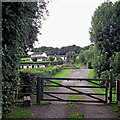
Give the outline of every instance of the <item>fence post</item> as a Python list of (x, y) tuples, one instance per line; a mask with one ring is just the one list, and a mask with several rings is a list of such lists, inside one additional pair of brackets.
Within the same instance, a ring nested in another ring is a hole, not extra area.
[(117, 86), (116, 91), (117, 93), (116, 92), (117, 98), (117, 102), (119, 102), (120, 100), (120, 80), (117, 80), (117, 85), (115, 86)]
[(109, 98), (111, 104), (112, 102), (112, 83), (110, 81), (110, 86), (109, 93), (109, 97), (110, 99)]
[(109, 86), (109, 103), (112, 103), (112, 80), (113, 78), (110, 72), (109, 81), (110, 79)]
[(37, 77), (37, 104), (40, 104), (40, 102), (43, 98), (43, 79), (39, 77)]
[(106, 85), (105, 92), (106, 92), (105, 99), (106, 104), (108, 100), (108, 81), (106, 81)]

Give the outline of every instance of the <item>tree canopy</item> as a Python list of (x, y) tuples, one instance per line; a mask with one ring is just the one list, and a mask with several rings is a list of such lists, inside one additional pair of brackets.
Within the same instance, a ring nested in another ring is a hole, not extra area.
[(48, 3), (44, 2), (3, 2), (2, 5), (2, 39), (2, 69), (3, 77), (2, 81), (3, 97), (3, 113), (8, 112), (10, 111), (9, 106), (14, 104), (14, 102), (15, 94), (13, 90), (15, 89), (18, 81), (20, 81), (18, 70), (19, 68), (19, 64), (20, 56), (24, 54), (29, 49), (33, 47), (33, 44), (36, 40), (37, 42), (37, 33), (41, 31), (38, 30), (41, 28), (42, 23), (42, 19), (45, 19), (45, 16), (48, 12), (46, 8)]
[[(90, 31), (90, 40), (95, 44), (96, 50), (94, 57), (94, 59), (93, 66), (97, 77), (110, 77), (110, 75), (117, 76), (119, 75), (114, 72), (113, 73), (114, 69), (118, 69), (117, 68), (115, 68), (119, 66), (115, 65), (115, 62), (113, 61), (116, 61), (116, 65), (119, 59), (118, 55), (120, 51), (120, 1), (114, 3), (110, 2), (106, 2), (102, 4), (98, 7), (94, 13), (93, 17), (92, 18), (91, 26)], [(112, 64), (110, 63), (114, 63), (114, 65)], [(120, 75), (120, 72), (119, 73)]]
[(33, 48), (33, 50), (31, 51), (36, 52), (45, 52), (49, 55), (66, 55), (66, 53), (71, 52), (75, 52), (76, 54), (80, 53), (81, 47), (74, 45), (70, 46), (69, 46), (58, 48), (48, 47), (44, 46), (37, 48)]

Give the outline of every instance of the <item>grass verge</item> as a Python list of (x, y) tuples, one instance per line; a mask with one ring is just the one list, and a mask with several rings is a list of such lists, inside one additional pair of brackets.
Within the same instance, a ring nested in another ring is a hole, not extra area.
[(120, 116), (120, 108), (118, 104), (114, 104), (112, 105), (111, 106), (112, 110), (113, 110), (118, 113), (119, 118)]
[(104, 95), (105, 92), (101, 90), (95, 88), (91, 88), (92, 91), (96, 93), (103, 93)]
[(85, 115), (81, 112), (78, 113), (69, 115), (68, 118), (70, 120), (78, 119), (79, 120), (83, 120), (84, 116)]
[(23, 108), (15, 108), (15, 110), (14, 110), (10, 113), (5, 116), (6, 119), (15, 118), (15, 119), (20, 118), (29, 118), (31, 113), (31, 112)]

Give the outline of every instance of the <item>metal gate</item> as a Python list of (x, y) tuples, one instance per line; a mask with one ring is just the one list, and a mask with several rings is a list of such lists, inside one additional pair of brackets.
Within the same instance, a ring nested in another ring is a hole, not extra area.
[[(109, 93), (109, 98), (108, 95), (108, 89), (110, 85), (108, 84), (110, 84), (110, 80), (104, 79), (93, 79), (77, 78), (44, 78), (38, 77), (37, 80), (37, 102), (39, 105), (40, 101), (55, 101), (72, 102), (93, 102), (102, 103), (106, 103), (108, 102), (108, 97), (110, 101), (110, 99), (111, 95)], [(65, 80), (69, 82), (70, 81), (77, 81), (81, 82), (82, 81), (86, 81), (95, 85), (80, 86), (70, 85), (62, 85), (64, 84), (57, 82), (60, 80), (64, 81)], [(73, 100), (60, 98), (58, 95), (60, 94), (69, 95), (84, 95), (92, 99), (86, 100), (87, 99)], [(72, 92), (68, 92), (54, 91), (56, 90), (52, 91), (48, 91), (50, 90), (46, 91), (45, 89), (46, 87), (48, 88), (50, 87), (54, 87), (52, 88), (57, 87), (55, 88), (63, 87), (71, 91)], [(80, 88), (87, 89), (93, 89), (91, 88), (98, 89), (103, 89), (104, 93), (96, 93), (94, 92), (90, 93), (84, 92), (80, 90), (77, 89), (82, 89)], [(100, 82), (100, 81), (104, 83), (103, 85), (99, 84), (98, 81)], [(49, 96), (51, 98), (45, 98), (45, 96)], [(103, 96), (104, 98), (104, 99), (100, 97), (98, 96)], [(109, 92), (110, 93), (110, 89)], [(51, 83), (53, 84), (50, 84)]]

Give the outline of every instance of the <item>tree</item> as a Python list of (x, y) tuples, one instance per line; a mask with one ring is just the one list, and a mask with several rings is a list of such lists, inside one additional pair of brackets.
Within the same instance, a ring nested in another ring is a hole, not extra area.
[(50, 61), (52, 61), (56, 58), (54, 56), (49, 56)]
[(66, 54), (67, 57), (67, 61), (70, 62), (72, 60), (74, 63), (76, 59), (76, 53), (74, 52), (70, 52)]
[(39, 2), (39, 4), (36, 2), (5, 2), (3, 3), (2, 4), (2, 28), (3, 28), (2, 35), (2, 69), (3, 77), (2, 81), (3, 97), (3, 108), (2, 106), (3, 113), (6, 113), (10, 111), (10, 110), (9, 106), (14, 105), (15, 101), (15, 94), (14, 90), (16, 89), (17, 83), (18, 82), (20, 82), (19, 71), (18, 73), (19, 66), (20, 56), (26, 53), (29, 49), (33, 47), (33, 44), (36, 40), (37, 42), (37, 33), (38, 33), (42, 23), (40, 21), (46, 17), (43, 15), (47, 14), (47, 9), (46, 11), (47, 3), (45, 2)]
[[(93, 64), (96, 74), (97, 72), (97, 77), (100, 77), (104, 75), (102, 74), (107, 74), (111, 71), (113, 71), (112, 68), (110, 60), (112, 56), (113, 56), (118, 52), (120, 51), (120, 16), (120, 1), (117, 2), (113, 4), (112, 2), (108, 2), (104, 3), (96, 9), (92, 18), (91, 26), (90, 31), (90, 39), (95, 45), (97, 51), (94, 57), (94, 66)], [(114, 74), (112, 75), (116, 74), (112, 72)], [(106, 76), (109, 77), (109, 75)]]

